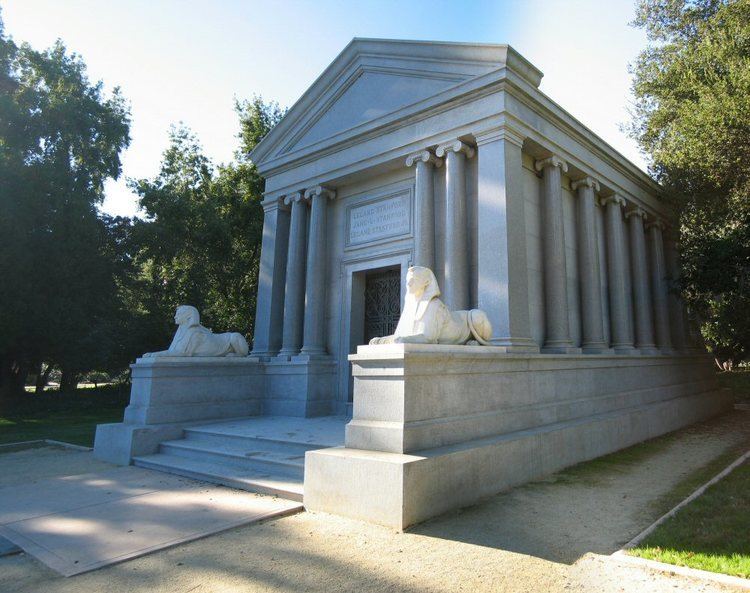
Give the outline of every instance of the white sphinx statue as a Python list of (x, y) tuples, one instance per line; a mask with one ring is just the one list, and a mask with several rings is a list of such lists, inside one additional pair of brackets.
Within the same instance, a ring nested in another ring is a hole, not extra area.
[(237, 332), (215, 334), (209, 329), (200, 325), (200, 318), (198, 310), (194, 307), (189, 305), (182, 305), (177, 308), (174, 319), (178, 327), (172, 342), (167, 350), (143, 354), (143, 358), (164, 357), (212, 357), (235, 356), (247, 356), (249, 351), (248, 344), (244, 336)]
[(440, 299), (440, 290), (433, 272), (429, 268), (418, 266), (409, 267), (406, 279), (406, 294), (404, 306), (394, 335), (372, 338), (370, 345), (398, 343), (437, 344), (464, 344), (472, 342), (488, 346), (492, 331), (491, 324), (485, 312), (478, 309), (466, 311), (450, 311)]

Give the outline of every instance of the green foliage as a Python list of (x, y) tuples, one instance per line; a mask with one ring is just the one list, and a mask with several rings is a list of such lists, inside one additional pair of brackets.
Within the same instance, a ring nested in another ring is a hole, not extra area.
[(0, 367), (0, 391), (6, 395), (21, 390), (27, 372), (44, 361), (54, 361), (70, 376), (106, 362), (107, 348), (102, 345), (113, 342), (111, 320), (116, 319), (119, 308), (116, 279), (118, 264), (112, 253), (117, 250), (110, 231), (123, 224), (123, 220), (98, 216), (97, 206), (103, 199), (104, 180), (120, 175), (120, 151), (129, 144), (129, 108), (117, 88), (106, 97), (101, 82), (92, 84), (87, 78), (85, 64), (77, 55), (68, 53), (60, 40), (48, 50), (38, 52), (26, 44), (16, 45), (5, 33), (0, 20), (0, 212)]
[[(104, 182), (121, 174), (120, 152), (129, 144), (130, 111), (118, 88), (106, 96), (101, 82), (89, 82), (84, 62), (59, 42), (42, 52), (8, 38), (0, 21), (0, 272), (0, 404), (17, 401), (29, 376), (54, 367), (62, 369), (61, 390), (75, 387), (77, 378), (92, 370), (119, 375), (136, 356), (144, 351), (164, 349), (174, 330), (172, 319), (175, 307), (186, 302), (199, 308), (212, 327), (252, 333), (263, 221), (262, 200), (263, 182), (247, 155), (283, 114), (278, 105), (257, 98), (235, 103), (240, 122), (239, 145), (234, 162), (216, 167), (203, 153), (195, 136), (185, 127), (174, 128), (157, 177), (130, 181), (146, 217), (142, 220), (106, 216), (97, 210), (104, 197)], [(43, 390), (44, 378), (36, 386)]]
[(750, 160), (750, 0), (641, 0), (634, 25), (646, 28), (651, 44), (640, 55), (634, 67), (633, 91), (637, 101), (630, 131), (651, 158), (653, 175), (664, 185), (680, 216), (680, 243), (683, 269), (682, 294), (691, 309), (701, 322), (701, 330), (717, 360), (736, 362), (750, 354), (750, 321), (746, 314), (750, 304), (750, 171), (747, 165)]
[(262, 198), (263, 181), (246, 155), (283, 115), (277, 104), (266, 104), (259, 97), (236, 105), (241, 124), (240, 145), (235, 162), (215, 167), (204, 154), (196, 137), (184, 126), (173, 128), (170, 135), (170, 145), (164, 154), (159, 174), (153, 179), (130, 180), (131, 186), (139, 196), (145, 219), (136, 221), (133, 234), (137, 250), (134, 260), (140, 271), (134, 305), (136, 310), (142, 311), (148, 330), (143, 342), (147, 349), (163, 349), (173, 331), (171, 319), (175, 308), (181, 304), (192, 304), (200, 310), (207, 324), (223, 330), (241, 331), (250, 337), (253, 327), (263, 223)]

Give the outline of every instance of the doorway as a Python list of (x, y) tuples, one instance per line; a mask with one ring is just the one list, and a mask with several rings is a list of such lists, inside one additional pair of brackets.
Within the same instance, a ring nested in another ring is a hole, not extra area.
[(339, 363), (339, 383), (338, 394), (340, 405), (339, 412), (351, 414), (352, 404), (353, 381), (350, 363), (348, 359), (349, 354), (356, 353), (358, 346), (368, 344), (371, 338), (393, 334), (400, 316), (406, 274), (412, 259), (412, 251), (407, 249), (397, 252), (364, 256), (356, 256), (342, 262), (342, 282)]
[(399, 266), (366, 272), (365, 276), (364, 297), (363, 344), (368, 344), (372, 338), (394, 334), (400, 315), (401, 272)]

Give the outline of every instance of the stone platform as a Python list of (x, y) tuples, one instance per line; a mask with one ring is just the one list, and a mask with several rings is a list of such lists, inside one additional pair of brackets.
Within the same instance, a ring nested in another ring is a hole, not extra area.
[(185, 428), (181, 438), (162, 442), (155, 454), (134, 457), (133, 465), (215, 483), (238, 489), (277, 496), (301, 502), (303, 497), (304, 460), (306, 451), (343, 446), (346, 417), (334, 416), (305, 419), (290, 417), (264, 417), (246, 418)]
[(98, 459), (122, 465), (129, 465), (134, 458), (156, 453), (162, 442), (182, 438), (184, 429), (212, 422), (257, 416), (287, 416), (291, 417), (326, 416), (333, 412), (334, 403), (331, 399), (334, 363), (326, 357), (319, 360), (265, 361), (250, 356), (246, 357), (174, 357), (140, 358), (131, 366), (132, 380), (130, 402), (125, 410), (123, 422), (97, 425), (94, 454)]
[(421, 345), (362, 346), (352, 357), (354, 381), (354, 413), (346, 431), (345, 447), (306, 453), (305, 508), (342, 514), (401, 529), (451, 509), (466, 506), (502, 490), (665, 433), (722, 412), (731, 406), (731, 397), (718, 389), (711, 365), (705, 356), (541, 355), (502, 354), (492, 347)]

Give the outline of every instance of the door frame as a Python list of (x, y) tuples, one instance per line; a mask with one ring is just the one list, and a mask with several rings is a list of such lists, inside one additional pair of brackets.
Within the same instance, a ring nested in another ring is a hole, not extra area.
[[(360, 273), (382, 268), (399, 267), (401, 280), (400, 299), (402, 309), (405, 292), (406, 273), (412, 261), (412, 249), (404, 249), (400, 251), (367, 255), (344, 260), (341, 265), (342, 284), (340, 330), (338, 376), (339, 386), (339, 408), (341, 413), (347, 413), (352, 402), (350, 398), (351, 373), (348, 355), (354, 353), (358, 344), (354, 343), (357, 336), (352, 336), (353, 315), (364, 314), (363, 308), (364, 302), (364, 274)], [(359, 293), (361, 288), (362, 293), (359, 304), (352, 301), (358, 297), (355, 292)]]

